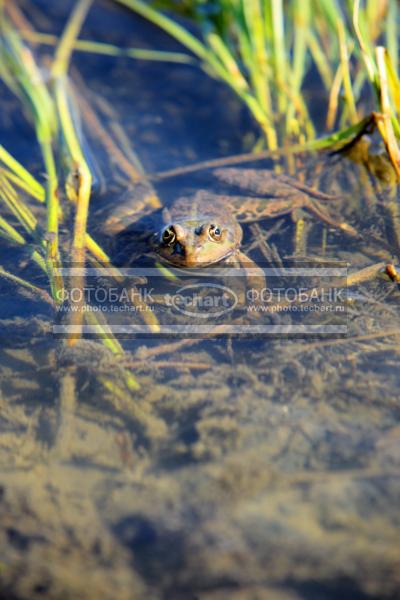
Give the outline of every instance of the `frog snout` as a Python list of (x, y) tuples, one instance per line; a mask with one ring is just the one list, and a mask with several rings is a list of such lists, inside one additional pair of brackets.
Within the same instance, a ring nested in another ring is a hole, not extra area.
[(186, 237), (186, 232), (184, 227), (179, 224), (174, 224), (173, 226), (174, 234), (175, 232), (177, 242), (181, 243), (185, 241)]
[(207, 262), (203, 244), (199, 242), (194, 244), (194, 245), (190, 247), (186, 247), (185, 252), (185, 262), (188, 267), (192, 267), (197, 266), (204, 262)]

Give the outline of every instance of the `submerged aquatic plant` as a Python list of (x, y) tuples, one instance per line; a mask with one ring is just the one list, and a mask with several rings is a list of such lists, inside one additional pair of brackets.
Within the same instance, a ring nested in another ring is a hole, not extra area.
[[(70, 282), (64, 282), (62, 275), (62, 253), (58, 236), (59, 224), (63, 219), (66, 208), (59, 199), (65, 198), (75, 205), (75, 221), (68, 261), (80, 266), (84, 266), (86, 250), (97, 264), (111, 267), (108, 256), (86, 231), (92, 178), (71, 111), (67, 74), (72, 49), (81, 26), (93, 0), (80, 0), (73, 11), (56, 48), (55, 56), (50, 69), (50, 77), (46, 80), (30, 49), (24, 44), (18, 30), (6, 16), (3, 5), (0, 6), (0, 76), (4, 82), (19, 99), (23, 108), (32, 121), (46, 172), (46, 183), (44, 187), (4, 147), (0, 146), (0, 201), (20, 227), (14, 225), (4, 216), (0, 216), (0, 237), (12, 244), (25, 248), (34, 264), (48, 277), (51, 293), (0, 267), (0, 276), (22, 286), (54, 306), (60, 305), (64, 298), (64, 286), (68, 285), (82, 289), (84, 285), (84, 276), (73, 277)], [(95, 329), (104, 345), (115, 354), (123, 354), (123, 348), (102, 319), (89, 311), (85, 312), (82, 304), (71, 313), (72, 334), (68, 341), (71, 345), (79, 339), (83, 317)], [(46, 204), (46, 225), (42, 228), (25, 198), (21, 198), (21, 191), (35, 201)], [(67, 159), (67, 172), (60, 177), (60, 166), (55, 159), (56, 151), (61, 150)], [(126, 372), (123, 383), (131, 390), (137, 389), (138, 385), (132, 374)], [(103, 384), (116, 392), (116, 386), (105, 378)], [(66, 180), (64, 194), (59, 180)]]
[[(133, 10), (170, 34), (198, 59), (199, 63), (209, 74), (222, 80), (238, 95), (258, 123), (263, 134), (263, 144), (271, 151), (283, 145), (300, 144), (306, 149), (326, 148), (338, 142), (345, 144), (355, 137), (363, 134), (372, 124), (378, 127), (396, 172), (400, 176), (400, 152), (398, 142), (400, 135), (400, 88), (396, 67), (398, 60), (397, 26), (399, 18), (398, 0), (351, 0), (341, 3), (334, 0), (215, 0), (208, 1), (200, 0), (178, 4), (172, 1), (154, 2), (154, 6), (141, 0), (114, 0)], [(337, 130), (315, 142), (318, 128), (315, 117), (309, 112), (305, 82), (308, 74), (318, 72), (319, 88), (315, 90), (321, 97), (321, 112), (325, 112), (325, 131)], [(196, 36), (177, 20), (160, 12), (159, 5), (173, 10), (180, 9), (198, 23), (202, 37)], [(364, 102), (367, 89), (371, 100)]]

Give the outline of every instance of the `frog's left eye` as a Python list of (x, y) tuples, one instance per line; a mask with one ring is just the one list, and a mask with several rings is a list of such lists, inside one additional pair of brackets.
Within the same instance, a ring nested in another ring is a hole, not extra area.
[(211, 238), (215, 241), (220, 241), (222, 233), (220, 227), (216, 225), (210, 225), (209, 230), (209, 234)]
[(173, 227), (167, 227), (164, 231), (162, 235), (162, 241), (167, 245), (173, 245), (175, 241), (176, 237), (176, 235), (175, 231)]

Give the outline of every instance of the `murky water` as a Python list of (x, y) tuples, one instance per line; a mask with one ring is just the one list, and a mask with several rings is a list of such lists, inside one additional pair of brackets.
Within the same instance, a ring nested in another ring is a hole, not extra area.
[[(311, 600), (400, 598), (400, 449), (399, 368), (400, 338), (399, 289), (386, 278), (379, 277), (350, 287), (354, 300), (347, 308), (348, 337), (331, 339), (270, 336), (253, 339), (222, 338), (182, 343), (181, 339), (144, 338), (123, 340), (140, 390), (133, 392), (123, 387), (122, 360), (115, 360), (99, 343), (89, 339), (69, 350), (51, 334), (55, 316), (50, 307), (0, 278), (0, 537), (0, 582), (2, 598), (50, 598), (125, 599), (139, 598)], [(250, 117), (226, 88), (191, 66), (159, 64), (81, 54), (75, 57), (73, 78), (86, 83), (88, 99), (111, 118), (110, 106), (146, 171), (152, 173), (203, 160), (249, 151), (259, 134)], [(363, 167), (343, 157), (304, 157), (297, 169), (308, 183), (343, 199), (331, 210), (362, 233), (356, 240), (307, 215), (303, 251), (306, 256), (348, 261), (351, 273), (397, 256), (389, 191)], [(131, 14), (101, 3), (90, 15), (82, 37), (141, 47), (176, 49), (174, 44), (157, 30)], [(293, 255), (296, 250), (295, 225), (289, 215), (245, 227), (244, 250), (257, 262)], [(0, 115), (0, 125), (5, 146), (42, 178), (43, 171), (31, 128), (5, 89), (4, 111)], [(100, 143), (92, 148), (107, 179), (106, 191), (93, 196), (90, 227), (97, 240), (114, 247), (101, 231), (102, 208), (120, 197), (127, 178), (111, 166)], [(167, 206), (175, 196), (197, 189), (218, 187), (210, 171), (154, 182), (159, 196)], [(0, 241), (1, 265), (40, 286), (46, 283), (21, 253)], [(46, 16), (34, 14), (41, 31), (59, 31), (68, 11), (68, 3), (46, 3)], [(252, 165), (271, 169), (271, 160)], [(116, 394), (111, 384), (121, 384), (123, 393)]]

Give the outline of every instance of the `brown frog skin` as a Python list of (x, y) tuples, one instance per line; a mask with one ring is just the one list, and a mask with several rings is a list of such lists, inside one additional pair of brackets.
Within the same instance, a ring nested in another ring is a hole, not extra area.
[(164, 226), (153, 235), (151, 242), (152, 248), (158, 256), (168, 263), (177, 267), (194, 267), (205, 266), (227, 260), (233, 255), (238, 253), (243, 234), (242, 229), (232, 212), (222, 200), (209, 193), (200, 191), (191, 198), (178, 198), (169, 209), (163, 211)]
[[(281, 216), (299, 208), (307, 209), (318, 218), (329, 225), (340, 229), (348, 235), (357, 236), (357, 232), (347, 223), (335, 221), (321, 205), (321, 201), (331, 201), (337, 198), (308, 187), (293, 178), (268, 171), (229, 168), (216, 170), (214, 174), (220, 181), (245, 191), (244, 196), (219, 195), (203, 190), (198, 191), (191, 197), (181, 197), (175, 200), (169, 208), (162, 211), (161, 224), (159, 216), (153, 223), (150, 238), (150, 249), (165, 262), (174, 266), (185, 268), (201, 267), (220, 262), (238, 263), (243, 266), (257, 267), (252, 261), (241, 252), (240, 247), (243, 233), (239, 222), (252, 222), (271, 217)], [(135, 196), (116, 209), (106, 223), (105, 230), (114, 234), (122, 231), (129, 232), (131, 224), (138, 220), (139, 215), (137, 200)]]

